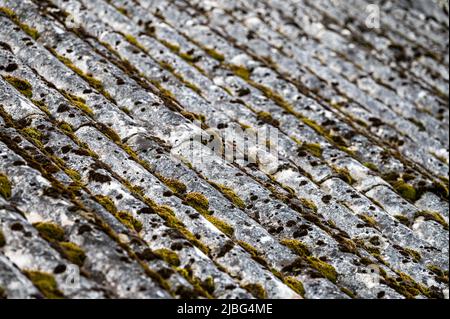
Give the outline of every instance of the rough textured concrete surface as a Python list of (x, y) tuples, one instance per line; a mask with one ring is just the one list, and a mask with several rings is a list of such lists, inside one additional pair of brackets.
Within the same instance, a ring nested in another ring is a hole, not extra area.
[(363, 299), (449, 298), (449, 38), (448, 1), (427, 0), (0, 0), (0, 298), (174, 298)]

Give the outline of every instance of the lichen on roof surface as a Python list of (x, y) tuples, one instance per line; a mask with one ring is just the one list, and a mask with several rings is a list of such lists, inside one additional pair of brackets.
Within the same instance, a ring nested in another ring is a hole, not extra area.
[(366, 299), (449, 298), (449, 106), (448, 1), (314, 0), (0, 0), (0, 239), (0, 298), (171, 298)]

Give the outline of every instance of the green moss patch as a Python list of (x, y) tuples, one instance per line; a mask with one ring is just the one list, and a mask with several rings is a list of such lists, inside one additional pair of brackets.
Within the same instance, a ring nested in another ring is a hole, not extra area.
[(6, 239), (2, 231), (0, 229), (0, 248), (4, 247), (6, 244)]
[(224, 185), (216, 184), (214, 182), (213, 186), (217, 189), (230, 201), (236, 206), (241, 209), (244, 209), (246, 206), (245, 202), (238, 196), (234, 190)]
[(66, 99), (70, 101), (70, 103), (85, 113), (90, 116), (92, 116), (95, 114), (94, 113), (90, 107), (86, 104), (86, 100), (80, 97), (74, 95), (64, 91), (62, 93), (65, 97)]
[(350, 185), (354, 184), (355, 181), (354, 180), (351, 176), (349, 170), (345, 168), (339, 168), (335, 167), (334, 169), (338, 177), (340, 178), (348, 184)]
[(243, 79), (247, 81), (250, 80), (251, 74), (250, 70), (248, 70), (245, 66), (237, 65), (230, 65), (230, 69), (234, 72), (236, 76), (240, 77)]
[(56, 58), (64, 64), (75, 73), (79, 76), (83, 78), (89, 85), (102, 94), (109, 100), (113, 100), (109, 94), (105, 89), (104, 86), (100, 80), (96, 79), (93, 75), (88, 73), (84, 73), (81, 69), (74, 65), (72, 61), (69, 59), (65, 57), (60, 55), (53, 49), (49, 49)]
[(442, 215), (437, 212), (427, 211), (422, 211), (415, 214), (415, 218), (423, 217), (426, 220), (431, 220), (436, 222), (440, 224), (445, 228), (443, 229), (449, 230), (449, 225), (446, 221), (442, 216)]
[(193, 112), (189, 112), (189, 111), (184, 110), (180, 112), (182, 115), (191, 121), (198, 121), (203, 123), (206, 121), (206, 117), (202, 114), (198, 114)]
[(378, 228), (378, 224), (376, 220), (372, 217), (368, 215), (364, 214), (362, 214), (358, 215), (360, 219), (361, 219), (365, 222), (367, 226), (369, 226), (373, 228)]
[(39, 32), (35, 29), (20, 21), (19, 17), (16, 15), (14, 11), (5, 7), (0, 7), (0, 12), (6, 15), (15, 23), (26, 33), (31, 37), (36, 40), (39, 36)]
[(72, 263), (81, 267), (83, 264), (86, 258), (85, 252), (78, 246), (76, 244), (69, 242), (60, 242), (59, 245), (62, 254)]
[(411, 221), (406, 217), (402, 215), (395, 215), (394, 217), (401, 223), (406, 226), (409, 227), (411, 226)]
[(258, 299), (265, 299), (267, 298), (267, 294), (265, 288), (260, 284), (250, 283), (252, 284), (247, 284), (243, 286), (243, 288), (250, 292), (252, 295)]
[(203, 48), (204, 50), (209, 56), (218, 61), (221, 62), (225, 61), (225, 56), (216, 50), (211, 48)]
[(311, 254), (308, 247), (303, 243), (300, 241), (292, 239), (284, 239), (286, 240), (282, 240), (281, 243), (282, 244), (288, 247), (296, 253), (297, 255), (302, 256), (308, 256)]
[(262, 112), (258, 112), (257, 115), (258, 120), (271, 125), (275, 127), (279, 127), (280, 126), (280, 122), (278, 120), (274, 119), (270, 113), (261, 111)]
[(235, 231), (233, 227), (227, 223), (214, 216), (207, 214), (203, 216), (210, 222), (218, 229), (229, 237), (231, 237), (234, 235), (234, 231)]
[(422, 257), (420, 253), (412, 249), (408, 248), (404, 248), (403, 251), (407, 253), (416, 263), (419, 263), (421, 261)]
[(209, 208), (209, 202), (207, 198), (202, 194), (200, 193), (194, 192), (186, 195), (185, 200), (189, 205), (199, 211), (205, 211), (207, 212)]
[(126, 211), (119, 211), (114, 214), (117, 219), (124, 225), (130, 229), (134, 230), (138, 233), (142, 230), (143, 226), (142, 222), (141, 222), (135, 218), (134, 218), (132, 214)]
[(437, 195), (442, 197), (448, 200), (449, 196), (448, 180), (445, 181), (447, 182), (442, 182), (438, 181), (434, 182), (433, 185), (430, 190), (431, 191)]
[(363, 165), (373, 171), (378, 172), (379, 172), (379, 169), (377, 165), (371, 162), (367, 162), (363, 164)]
[(180, 266), (181, 263), (179, 258), (177, 254), (171, 250), (163, 248), (160, 249), (156, 250), (155, 249), (154, 253), (156, 256), (165, 261), (169, 264), (176, 267)]
[(10, 182), (7, 176), (3, 174), (0, 173), (0, 194), (3, 198), (8, 199), (11, 197), (12, 193), (12, 187)]
[(303, 143), (301, 147), (300, 146), (299, 151), (306, 151), (316, 157), (322, 157), (323, 152), (322, 148), (319, 144), (311, 143)]
[(65, 232), (63, 228), (58, 225), (52, 223), (44, 222), (40, 222), (33, 225), (37, 230), (39, 233), (41, 237), (50, 242), (55, 242), (55, 241), (59, 242), (63, 241), (65, 236)]
[(132, 230), (138, 233), (142, 230), (143, 226), (142, 222), (136, 219), (130, 212), (124, 211), (119, 211), (110, 197), (101, 195), (94, 196), (99, 204), (100, 204), (120, 221), (123, 225)]
[(333, 266), (317, 258), (310, 256), (307, 259), (308, 263), (326, 278), (330, 280), (331, 282), (336, 283), (338, 274), (337, 273), (337, 272)]
[(63, 294), (59, 289), (56, 281), (53, 275), (46, 273), (35, 271), (24, 271), (25, 275), (27, 276), (37, 289), (39, 289), (45, 298), (52, 299), (60, 299), (65, 298)]
[(349, 289), (344, 287), (341, 287), (340, 290), (351, 298), (354, 299), (357, 297), (355, 293)]
[(448, 285), (449, 283), (449, 273), (448, 271), (444, 271), (438, 267), (434, 265), (430, 265), (426, 267), (434, 274), (437, 281), (444, 283)]
[(5, 79), (8, 83), (15, 87), (19, 92), (28, 98), (32, 98), (33, 95), (32, 88), (31, 84), (27, 81), (22, 79), (11, 76), (6, 76)]
[(315, 212), (317, 212), (318, 209), (316, 205), (310, 200), (303, 198), (301, 198), (300, 201), (301, 202), (303, 206), (312, 210)]
[(159, 176), (159, 177), (164, 183), (172, 191), (176, 194), (184, 194), (187, 190), (187, 188), (185, 184), (180, 181), (176, 179)]
[(415, 201), (417, 198), (417, 192), (415, 188), (411, 185), (407, 183), (402, 180), (399, 180), (392, 185), (397, 192), (404, 198), (410, 201)]
[(253, 260), (257, 261), (257, 262), (266, 267), (268, 267), (268, 265), (266, 261), (263, 257), (263, 254), (258, 250), (250, 244), (244, 241), (240, 240), (237, 243), (251, 255)]
[(97, 202), (101, 205), (107, 210), (111, 213), (114, 214), (117, 212), (117, 209), (114, 203), (108, 196), (98, 195), (96, 196), (95, 197)]
[(429, 289), (422, 285), (416, 282), (409, 276), (403, 273), (398, 273), (396, 279), (385, 275), (384, 279), (386, 283), (399, 293), (403, 295), (408, 299), (412, 299), (420, 294), (428, 297), (432, 297), (432, 294)]
[(303, 297), (305, 296), (305, 290), (303, 285), (301, 281), (298, 280), (294, 277), (285, 277), (284, 280), (285, 284), (289, 286), (290, 288)]

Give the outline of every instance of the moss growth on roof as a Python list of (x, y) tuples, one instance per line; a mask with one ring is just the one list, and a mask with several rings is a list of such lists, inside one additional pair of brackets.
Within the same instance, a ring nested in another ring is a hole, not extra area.
[(403, 252), (404, 251), (417, 263), (419, 263), (422, 259), (422, 257), (420, 253), (413, 249), (409, 248), (403, 248)]
[(408, 299), (412, 299), (421, 294), (425, 296), (430, 297), (431, 293), (429, 289), (418, 283), (414, 281), (411, 277), (404, 273), (398, 272), (396, 278), (390, 277), (384, 274), (384, 281), (391, 287), (399, 293), (403, 295)]
[(287, 285), (293, 290), (301, 296), (304, 297), (306, 292), (305, 293), (305, 289), (301, 281), (300, 281), (294, 277), (285, 277), (284, 280), (285, 284)]
[(349, 289), (344, 287), (341, 287), (340, 290), (351, 298), (354, 299), (357, 297), (355, 293)]
[(442, 215), (437, 212), (429, 211), (420, 211), (415, 214), (415, 218), (423, 217), (426, 220), (431, 220), (436, 222), (440, 224), (444, 227), (445, 230), (449, 230), (449, 225), (446, 221)]
[(348, 169), (346, 168), (342, 168), (334, 167), (334, 170), (339, 178), (346, 182), (347, 184), (352, 185), (353, 185), (355, 181), (354, 180), (351, 175)]
[(362, 214), (358, 215), (360, 219), (361, 219), (365, 222), (367, 226), (374, 228), (378, 228), (378, 222), (372, 217), (366, 214)]
[(94, 114), (93, 110), (86, 104), (86, 100), (82, 98), (69, 93), (65, 91), (61, 91), (61, 92), (70, 103), (85, 113), (90, 116), (93, 116)]
[(177, 254), (173, 251), (168, 249), (162, 248), (154, 251), (155, 255), (159, 257), (161, 259), (165, 261), (169, 264), (176, 267), (180, 266), (181, 263), (179, 258)]
[(225, 61), (225, 59), (224, 55), (219, 52), (216, 49), (203, 47), (204, 50), (209, 56), (218, 61), (221, 62)]
[(101, 205), (115, 217), (119, 221), (125, 226), (130, 229), (138, 233), (142, 230), (143, 226), (142, 222), (135, 218), (130, 212), (124, 211), (119, 211), (111, 198), (107, 196), (100, 195), (95, 196), (97, 202)]
[(94, 77), (92, 74), (83, 72), (80, 68), (75, 65), (71, 60), (59, 54), (58, 54), (56, 50), (52, 48), (49, 48), (49, 51), (60, 61), (75, 73), (86, 81), (89, 85), (100, 93), (104, 95), (107, 99), (111, 101), (112, 97), (110, 95), (106, 90), (102, 82)]
[(331, 282), (336, 283), (338, 275), (338, 274), (335, 268), (331, 265), (315, 257), (310, 256), (306, 258), (310, 266), (314, 268), (326, 278), (330, 280)]
[(126, 8), (122, 7), (116, 7), (116, 10), (122, 14), (126, 16), (128, 16), (128, 12)]
[(20, 21), (20, 19), (13, 10), (10, 9), (5, 7), (0, 7), (0, 12), (6, 15), (15, 23), (26, 33), (31, 37), (36, 40), (39, 36), (39, 32), (35, 29), (24, 23)]
[(408, 227), (412, 226), (411, 225), (411, 222), (408, 217), (401, 215), (395, 215), (394, 218), (396, 218), (399, 222)]
[(248, 243), (243, 241), (238, 241), (238, 244), (253, 256), (257, 256), (261, 253), (258, 250)]
[(185, 198), (185, 200), (189, 205), (197, 210), (205, 212), (207, 212), (209, 208), (209, 202), (207, 198), (202, 194), (197, 192), (191, 192), (193, 193), (188, 193)]
[(310, 253), (309, 249), (305, 244), (300, 241), (292, 239), (285, 239), (281, 241), (281, 245), (282, 244), (288, 247), (298, 255), (301, 256), (310, 256), (311, 253)]
[(117, 219), (124, 225), (130, 229), (135, 231), (138, 233), (142, 230), (143, 226), (142, 222), (141, 222), (135, 218), (134, 218), (132, 214), (126, 211), (119, 211), (114, 214)]
[(311, 119), (304, 117), (300, 118), (303, 122), (304, 123), (315, 131), (320, 135), (325, 136), (327, 136), (325, 129), (319, 124), (315, 121)]
[(165, 46), (170, 50), (175, 53), (179, 53), (180, 51), (180, 46), (177, 44), (175, 44), (163, 39), (159, 39), (159, 42), (163, 44)]
[(430, 189), (430, 191), (431, 191), (437, 195), (442, 197), (443, 198), (448, 200), (449, 198), (449, 193), (448, 180), (447, 178), (445, 182), (437, 181), (434, 182), (433, 185)]
[(72, 134), (73, 132), (73, 127), (69, 124), (65, 122), (60, 122), (59, 124), (58, 122), (58, 127), (64, 132), (67, 134)]
[(201, 280), (193, 275), (192, 267), (188, 266), (182, 268), (180, 267), (176, 268), (177, 272), (181, 274), (193, 287), (195, 292), (201, 296), (204, 296), (205, 298), (212, 299), (213, 297), (212, 295), (216, 289), (213, 277), (209, 277), (205, 280)]
[(165, 185), (172, 191), (176, 194), (183, 194), (187, 191), (187, 187), (184, 183), (179, 180), (171, 178), (167, 178), (163, 176), (159, 175), (158, 174), (158, 178), (162, 180)]
[(205, 280), (200, 282), (200, 286), (206, 291), (210, 294), (213, 294), (216, 288), (215, 285), (214, 278), (211, 276), (210, 276), (205, 279)]
[(262, 253), (257, 249), (250, 244), (244, 241), (240, 240), (238, 240), (237, 243), (252, 256), (252, 259), (256, 261), (265, 267), (269, 268), (268, 267), (267, 261), (264, 258)]
[(184, 85), (189, 88), (193, 91), (199, 95), (202, 95), (202, 91), (198, 86), (191, 82), (185, 79), (180, 76), (179, 78)]
[(260, 284), (252, 283), (250, 283), (243, 286), (243, 288), (249, 292), (255, 297), (258, 299), (265, 299), (267, 298), (267, 294), (265, 288)]
[(73, 243), (69, 242), (60, 242), (59, 245), (61, 252), (64, 256), (66, 258), (72, 263), (81, 267), (83, 264), (86, 258), (85, 252), (77, 245)]
[(235, 75), (247, 81), (250, 80), (251, 75), (251, 71), (244, 66), (240, 65), (230, 65), (230, 69), (234, 72)]
[(142, 50), (145, 52), (146, 52), (146, 50), (145, 48), (135, 37), (130, 34), (125, 34), (124, 36), (125, 38), (129, 43)]
[(66, 168), (65, 167), (64, 171), (72, 180), (76, 181), (80, 181), (81, 179), (81, 175), (76, 171), (72, 169)]
[(46, 240), (50, 242), (55, 242), (55, 241), (59, 242), (63, 241), (65, 236), (65, 232), (63, 228), (56, 224), (48, 222), (39, 222), (32, 225), (36, 228), (40, 235), (42, 237)]
[(233, 237), (235, 231), (233, 227), (224, 221), (212, 215), (207, 214), (203, 216), (210, 222), (218, 229), (222, 232), (229, 237)]
[(107, 196), (102, 195), (98, 195), (96, 196), (95, 197), (96, 201), (101, 205), (108, 211), (113, 214), (117, 213), (117, 209), (113, 201)]
[(4, 79), (10, 84), (14, 87), (22, 94), (28, 98), (32, 99), (33, 95), (33, 92), (31, 84), (26, 80), (11, 76), (5, 76)]
[(309, 209), (310, 209), (315, 212), (317, 212), (318, 208), (317, 207), (314, 203), (314, 202), (308, 199), (302, 198), (298, 200), (302, 203), (303, 207), (304, 206)]
[(449, 273), (448, 271), (444, 271), (437, 266), (435, 265), (428, 265), (427, 268), (435, 275), (435, 279), (440, 282), (444, 283), (448, 285), (449, 283)]
[(0, 229), (0, 248), (4, 247), (6, 244), (6, 239), (2, 231)]
[(260, 90), (264, 95), (266, 97), (271, 100), (276, 104), (286, 111), (290, 113), (294, 114), (298, 117), (300, 117), (294, 110), (293, 106), (288, 102), (279, 94), (271, 89), (263, 85), (253, 81), (249, 80), (248, 82), (253, 86)]
[(25, 274), (39, 291), (42, 293), (45, 298), (52, 299), (58, 299), (65, 298), (63, 294), (59, 289), (56, 281), (53, 275), (47, 273), (36, 271), (24, 271)]
[(262, 111), (261, 111), (257, 113), (257, 116), (258, 120), (271, 125), (275, 127), (279, 127), (280, 126), (280, 122), (278, 120), (274, 119), (272, 115), (270, 113)]
[(321, 146), (319, 145), (321, 144), (311, 143), (303, 143), (299, 150), (305, 150), (311, 154), (316, 157), (322, 157), (323, 151)]
[(230, 201), (236, 206), (241, 209), (244, 209), (246, 206), (245, 202), (238, 196), (234, 190), (224, 185), (213, 183), (213, 186), (217, 189)]
[(363, 163), (364, 166), (375, 172), (379, 172), (379, 169), (377, 165), (371, 162), (367, 162)]
[(9, 200), (12, 194), (12, 187), (8, 177), (5, 175), (1, 173), (0, 174), (0, 195), (4, 198)]
[(206, 121), (206, 117), (202, 114), (199, 114), (184, 110), (183, 109), (180, 113), (186, 118), (194, 122), (194, 121), (198, 121), (202, 123), (203, 123)]
[(173, 228), (177, 230), (193, 245), (200, 249), (204, 253), (208, 256), (210, 249), (204, 244), (193, 234), (189, 231), (183, 223), (176, 216), (171, 207), (162, 205), (158, 205), (149, 199), (144, 197), (145, 202), (148, 204), (152, 211), (162, 218), (163, 218), (167, 226)]
[(417, 198), (417, 192), (415, 188), (411, 185), (402, 180), (399, 180), (392, 185), (397, 192), (404, 198), (410, 201), (415, 201)]
[(186, 61), (190, 63), (195, 63), (199, 61), (199, 57), (194, 55), (193, 53), (187, 52), (179, 52), (179, 56)]

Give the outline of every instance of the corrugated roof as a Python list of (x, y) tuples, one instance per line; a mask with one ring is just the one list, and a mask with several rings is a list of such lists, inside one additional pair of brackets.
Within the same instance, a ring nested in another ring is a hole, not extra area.
[(241, 0), (219, 1), (184, 0), (164, 1), (142, 0), (0, 0), (0, 239), (0, 298), (448, 298), (449, 223), (448, 188), (449, 105), (448, 1), (417, 1)]

